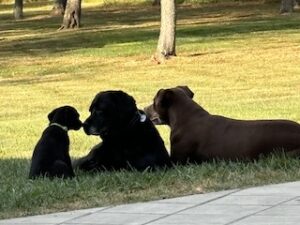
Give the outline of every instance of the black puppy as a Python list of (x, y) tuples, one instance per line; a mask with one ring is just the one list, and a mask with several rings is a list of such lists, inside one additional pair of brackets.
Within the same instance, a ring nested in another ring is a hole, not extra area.
[(50, 123), (43, 133), (42, 136), (35, 147), (32, 158), (31, 166), (29, 176), (30, 180), (40, 176), (55, 177), (66, 178), (70, 178), (74, 177), (74, 174), (69, 153), (69, 143), (68, 130), (78, 130), (82, 127), (82, 123), (79, 119), (79, 113), (73, 107), (69, 106), (63, 106), (52, 111), (48, 116)]
[(73, 166), (86, 171), (101, 170), (135, 169), (141, 171), (148, 169), (152, 169), (160, 167), (170, 166), (170, 161), (168, 153), (165, 148), (164, 143), (155, 127), (142, 111), (138, 110), (136, 106), (135, 101), (131, 96), (121, 91), (106, 91), (97, 94), (92, 103), (89, 110), (91, 114), (83, 124), (84, 130), (88, 135), (98, 135), (102, 138), (103, 142), (97, 145), (90, 151), (88, 155), (78, 160), (74, 164)]

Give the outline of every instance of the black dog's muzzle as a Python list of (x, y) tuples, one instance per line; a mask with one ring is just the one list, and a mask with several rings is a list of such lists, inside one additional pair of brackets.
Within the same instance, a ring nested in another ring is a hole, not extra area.
[(100, 135), (101, 132), (99, 131), (98, 130), (96, 127), (88, 125), (90, 124), (85, 121), (83, 124), (83, 128), (85, 133), (88, 135)]

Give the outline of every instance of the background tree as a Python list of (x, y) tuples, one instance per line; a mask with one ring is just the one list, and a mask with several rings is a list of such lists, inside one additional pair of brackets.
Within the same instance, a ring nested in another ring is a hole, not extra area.
[(51, 12), (52, 15), (64, 15), (64, 13), (66, 6), (67, 0), (54, 0), (54, 4)]
[(161, 0), (161, 19), (160, 32), (157, 49), (155, 56), (154, 55), (155, 59), (159, 62), (164, 59), (168, 58), (170, 56), (175, 56), (176, 54), (175, 46), (176, 32), (176, 11), (175, 0)]
[(14, 9), (14, 17), (15, 19), (19, 19), (23, 18), (23, 0), (15, 0)]
[(64, 12), (63, 22), (59, 30), (66, 29), (78, 28), (80, 27), (81, 11), (81, 0), (68, 0), (66, 5), (65, 14)]
[(281, 0), (280, 14), (281, 13), (289, 13), (293, 12), (294, 6), (296, 2), (295, 0)]

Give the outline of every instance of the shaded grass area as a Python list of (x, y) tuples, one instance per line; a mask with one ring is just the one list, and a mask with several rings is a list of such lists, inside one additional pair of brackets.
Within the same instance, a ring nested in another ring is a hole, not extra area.
[[(279, 154), (264, 158), (256, 162), (214, 162), (175, 168), (168, 171), (159, 171), (151, 173), (121, 172), (95, 174), (85, 174), (78, 172), (78, 179), (70, 181), (48, 180), (29, 181), (27, 177), (32, 149), (47, 124), (47, 114), (55, 107), (67, 104), (75, 106), (80, 112), (83, 120), (87, 117), (89, 104), (96, 93), (102, 90), (121, 89), (134, 96), (140, 109), (148, 105), (159, 88), (180, 85), (188, 85), (195, 93), (195, 100), (211, 113), (242, 119), (263, 119), (280, 118), (300, 121), (300, 70), (298, 66), (300, 55), (299, 14), (284, 16), (278, 15), (278, 5), (252, 1), (245, 2), (198, 5), (182, 5), (178, 7), (177, 52), (178, 56), (163, 64), (157, 65), (150, 61), (150, 57), (156, 47), (159, 29), (159, 9), (148, 5), (121, 7), (110, 7), (83, 5), (83, 28), (78, 30), (57, 32), (61, 19), (48, 16), (48, 10), (52, 4), (31, 7), (23, 21), (12, 21), (9, 14), (0, 10), (0, 200), (0, 218), (34, 214), (130, 202), (165, 198), (194, 193), (235, 188), (287, 181), (298, 180), (300, 175), (299, 160)], [(78, 132), (70, 132), (72, 159), (87, 154), (91, 147), (100, 141), (98, 137), (86, 136), (82, 130)], [(169, 128), (159, 125), (159, 131), (169, 149)]]
[[(124, 44), (123, 48), (128, 47), (123, 51), (119, 51), (119, 55), (116, 51), (101, 51), (100, 56), (123, 56), (139, 54), (145, 46), (150, 47), (154, 45), (158, 36), (159, 16), (159, 8), (153, 7), (129, 7), (122, 10), (118, 8), (107, 9), (95, 8), (87, 8), (83, 15), (83, 28), (79, 30), (70, 32), (56, 32), (62, 18), (55, 18), (47, 16), (41, 18), (33, 16), (27, 20), (14, 22), (8, 20), (0, 25), (0, 29), (3, 30), (3, 35), (7, 36), (3, 38), (2, 52), (3, 55), (12, 50), (18, 52), (20, 55), (25, 54), (39, 55), (43, 56), (52, 53), (58, 53), (84, 49), (100, 49), (111, 45)], [(281, 31), (299, 28), (298, 16), (291, 16), (283, 20), (282, 16), (276, 15), (276, 5), (272, 6), (272, 11), (269, 10), (270, 5), (260, 5), (258, 10), (258, 4), (248, 4), (235, 6), (230, 4), (217, 7), (211, 6), (194, 7), (188, 6), (180, 6), (178, 10), (179, 23), (177, 35), (179, 44), (185, 43), (189, 44), (189, 39), (194, 38), (198, 41), (202, 39), (208, 39), (212, 42), (217, 40), (235, 35), (249, 35), (255, 32)], [(144, 45), (134, 51), (127, 52), (132, 48), (131, 44), (137, 45), (141, 44)], [(40, 15), (42, 12), (37, 11), (34, 15)], [(12, 23), (15, 30), (10, 30)], [(254, 13), (249, 13), (252, 9)], [(19, 41), (16, 43), (16, 37)], [(236, 36), (232, 38), (240, 38)]]
[[(299, 160), (278, 154), (267, 158), (263, 158), (257, 162), (252, 163), (232, 162), (231, 163), (220, 161), (213, 162), (200, 165), (178, 166), (175, 168), (167, 171), (147, 172), (128, 172), (124, 171), (112, 172), (106, 172), (99, 174), (86, 174), (78, 173), (77, 179), (66, 181), (58, 179), (51, 181), (48, 179), (42, 179), (34, 181), (28, 181), (26, 172), (30, 161), (23, 159), (14, 159), (2, 160), (0, 165), (1, 173), (0, 177), (2, 184), (0, 195), (1, 199), (0, 210), (0, 219), (9, 216), (32, 215), (39, 213), (47, 213), (80, 208), (104, 206), (117, 204), (161, 199), (173, 197), (184, 194), (186, 195), (190, 194), (201, 193), (205, 190), (215, 191), (227, 189), (239, 188), (245, 186), (261, 185), (275, 182), (293, 181), (291, 180), (300, 179)], [(11, 176), (17, 177), (17, 182), (11, 179)], [(9, 170), (14, 167), (14, 171)]]

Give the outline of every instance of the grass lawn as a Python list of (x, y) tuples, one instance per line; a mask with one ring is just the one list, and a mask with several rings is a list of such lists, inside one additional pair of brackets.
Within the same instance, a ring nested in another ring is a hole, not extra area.
[[(279, 4), (262, 4), (252, 1), (235, 3), (192, 5), (182, 5), (178, 7), (177, 48), (178, 56), (160, 65), (153, 64), (150, 58), (156, 47), (159, 29), (159, 9), (148, 4), (129, 6), (107, 6), (84, 3), (82, 14), (82, 28), (74, 31), (56, 32), (63, 20), (58, 17), (50, 17), (51, 2), (40, 3), (34, 2), (25, 4), (24, 11), (25, 19), (21, 21), (12, 21), (10, 5), (0, 5), (0, 180), (0, 218), (6, 218), (66, 210), (164, 198), (188, 194), (296, 180), (300, 180), (300, 160), (288, 157), (280, 154), (261, 159), (256, 162), (214, 162), (175, 168), (168, 171), (149, 172), (106, 172), (99, 174), (86, 174), (78, 172), (78, 179), (65, 181), (59, 179), (31, 181), (27, 179), (31, 155), (34, 146), (48, 123), (47, 114), (55, 107), (67, 104), (75, 106), (81, 113), (82, 121), (87, 117), (89, 104), (98, 91), (112, 89), (121, 89), (134, 96), (140, 108), (148, 105), (159, 88), (187, 85), (195, 92), (195, 100), (211, 113), (242, 119), (263, 119), (280, 118), (294, 120), (300, 122), (300, 50), (300, 13), (284, 16), (278, 15)], [(100, 141), (97, 137), (86, 136), (82, 130), (78, 132), (70, 132), (71, 144), (70, 155), (74, 158), (86, 155), (91, 147)], [(169, 127), (162, 126), (158, 128), (169, 149)]]

